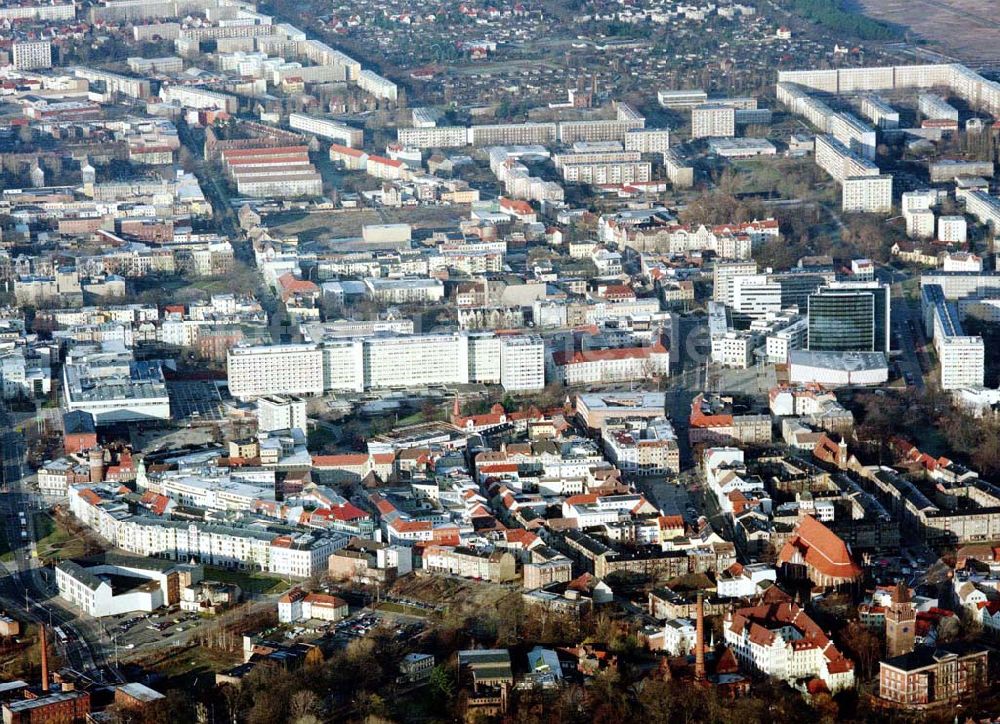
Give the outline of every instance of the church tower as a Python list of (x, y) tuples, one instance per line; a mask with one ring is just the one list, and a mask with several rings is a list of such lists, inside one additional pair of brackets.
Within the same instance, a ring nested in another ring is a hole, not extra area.
[(915, 634), (916, 612), (915, 607), (910, 598), (910, 592), (906, 583), (900, 580), (892, 594), (892, 601), (886, 612), (886, 628), (887, 656), (890, 658), (912, 652), (915, 644)]

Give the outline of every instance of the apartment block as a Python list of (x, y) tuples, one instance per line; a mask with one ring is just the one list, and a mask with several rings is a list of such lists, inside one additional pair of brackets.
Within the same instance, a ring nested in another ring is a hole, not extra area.
[(625, 135), (625, 151), (637, 151), (641, 153), (664, 153), (670, 149), (670, 134), (669, 129), (643, 129), (628, 131)]
[(400, 144), (407, 147), (422, 149), (463, 147), (470, 143), (470, 130), (463, 126), (438, 126), (430, 127), (397, 128), (397, 139)]
[(398, 88), (395, 83), (377, 74), (373, 71), (366, 69), (359, 71), (357, 79), (357, 84), (360, 89), (380, 99), (396, 101), (398, 94)]
[(43, 69), (52, 67), (52, 47), (50, 41), (29, 41), (25, 42), (16, 42), (12, 43), (13, 64), (16, 69), (23, 70)]
[(933, 120), (948, 120), (957, 122), (959, 119), (959, 113), (957, 109), (952, 106), (943, 98), (935, 94), (925, 93), (921, 93), (918, 97), (918, 108), (921, 114), (928, 119)]
[(880, 97), (873, 95), (868, 95), (863, 97), (860, 103), (860, 107), (861, 113), (880, 129), (895, 129), (899, 127), (899, 113)]
[(274, 395), (322, 395), (324, 388), (324, 366), (323, 353), (316, 345), (308, 344), (267, 346), (237, 347), (228, 351), (227, 364), (230, 393), (235, 397), (245, 399)]
[(937, 227), (937, 238), (943, 242), (966, 243), (967, 239), (967, 224), (964, 216), (950, 215), (943, 215), (938, 218)]
[(694, 169), (692, 165), (680, 156), (678, 152), (672, 149), (663, 153), (663, 161), (667, 176), (671, 183), (677, 188), (691, 188), (694, 184)]
[(658, 91), (657, 96), (658, 103), (664, 108), (675, 109), (689, 109), (704, 104), (708, 101), (708, 96), (706, 91), (699, 89), (691, 89), (689, 90), (674, 90)]
[(871, 161), (853, 152), (843, 143), (830, 135), (817, 135), (815, 139), (815, 163), (818, 165), (839, 183), (850, 177), (871, 176), (878, 176), (880, 172), (878, 166)]
[(851, 114), (845, 113), (836, 113), (829, 119), (829, 131), (831, 135), (854, 152), (870, 160), (875, 158), (877, 142), (875, 130)]
[(363, 130), (337, 121), (299, 113), (291, 113), (289, 117), (289, 126), (294, 129), (332, 140), (346, 147), (355, 149), (363, 147)]
[(734, 306), (735, 298), (735, 280), (741, 277), (757, 274), (757, 264), (753, 260), (745, 262), (719, 262), (714, 265), (713, 276), (713, 300), (725, 304), (730, 307)]
[(735, 136), (735, 110), (732, 106), (716, 103), (707, 103), (692, 109), (691, 130), (692, 138), (731, 137)]

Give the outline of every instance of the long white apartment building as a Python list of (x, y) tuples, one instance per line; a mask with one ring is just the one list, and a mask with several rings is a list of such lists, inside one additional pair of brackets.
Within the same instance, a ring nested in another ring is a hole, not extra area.
[(239, 99), (235, 96), (198, 87), (178, 85), (169, 85), (162, 88), (160, 94), (163, 100), (169, 102), (175, 102), (183, 107), (198, 110), (216, 109), (235, 114), (239, 105)]
[(568, 163), (561, 167), (562, 177), (566, 182), (597, 185), (624, 184), (650, 181), (651, 177), (651, 164), (647, 161), (621, 161), (623, 162), (595, 163), (588, 162)]
[(385, 338), (377, 337), (364, 340), (363, 349), (364, 380), (366, 388), (409, 388), (420, 385), (443, 384), (465, 384), (469, 382), (468, 338), (459, 334), (430, 334)]
[(561, 143), (568, 144), (583, 141), (595, 142), (600, 141), (622, 141), (628, 133), (643, 128), (645, 120), (640, 117), (636, 119), (628, 118), (615, 120), (565, 121), (558, 123), (558, 138)]
[(670, 129), (645, 128), (627, 131), (625, 135), (625, 151), (637, 151), (641, 153), (664, 153), (670, 149)]
[(477, 125), (468, 128), (468, 142), (472, 145), (477, 146), (511, 145), (552, 144), (558, 140), (558, 123), (523, 123), (521, 124), (499, 124)]
[(580, 164), (606, 164), (636, 162), (641, 161), (641, 153), (637, 151), (624, 151), (619, 148), (615, 150), (580, 152), (559, 153), (552, 156), (552, 160), (556, 169), (561, 169), (566, 166)]
[(75, 19), (76, 7), (74, 3), (59, 4), (55, 3), (36, 4), (23, 4), (0, 7), (0, 20), (12, 20), (35, 19), (49, 21)]
[(376, 335), (357, 339), (326, 339), (320, 343), (232, 348), (227, 355), (230, 392), (235, 398), (248, 399), (276, 394), (321, 395), (326, 390), (361, 392), (369, 389), (404, 388), (422, 385), (470, 384), (500, 384), (510, 391), (538, 390), (544, 387), (544, 345), (539, 337), (519, 335), (494, 336), (443, 333), (420, 335)]
[(285, 395), (322, 395), (324, 390), (324, 372), (323, 353), (316, 344), (288, 344), (286, 345), (242, 347), (230, 349), (227, 355), (227, 364), (230, 393), (235, 397), (245, 399), (278, 394)]
[(991, 195), (984, 191), (975, 190), (964, 193), (959, 193), (958, 198), (964, 201), (966, 211), (981, 223), (990, 226), (994, 237), (1000, 236), (1000, 198)]
[(883, 99), (876, 95), (866, 95), (861, 99), (860, 106), (861, 114), (879, 128), (884, 129), (895, 129), (899, 127), (900, 120), (899, 113)]
[(926, 332), (932, 336), (940, 367), (940, 383), (942, 390), (983, 387), (985, 369), (985, 352), (983, 338), (965, 334), (960, 323), (957, 306), (946, 298), (941, 286), (934, 284), (927, 284), (922, 287), (922, 302)]
[(829, 131), (832, 136), (856, 153), (870, 160), (875, 158), (877, 144), (876, 131), (863, 121), (848, 113), (835, 113), (829, 120)]
[(373, 71), (366, 69), (360, 71), (357, 78), (357, 85), (362, 90), (377, 98), (387, 100), (396, 101), (398, 96), (398, 88), (395, 83), (379, 75)]
[(780, 71), (778, 75), (779, 84), (796, 84), (812, 90), (833, 94), (887, 90), (947, 88), (950, 93), (962, 98), (972, 106), (996, 116), (1000, 113), (1000, 83), (985, 78), (978, 73), (960, 64), (924, 64), (912, 65), (852, 68), (825, 70)]
[(842, 210), (849, 212), (882, 213), (892, 211), (892, 175), (882, 175), (877, 165), (871, 161), (853, 152), (842, 143), (830, 135), (818, 135), (815, 140), (815, 162), (842, 185)]
[(84, 79), (91, 83), (102, 83), (107, 91), (111, 93), (119, 93), (125, 96), (138, 99), (148, 98), (151, 93), (150, 80), (130, 77), (107, 71), (83, 67), (73, 67), (73, 73), (75, 77)]
[(991, 160), (983, 161), (952, 159), (944, 159), (928, 163), (928, 170), (930, 181), (934, 183), (949, 182), (962, 177), (978, 177), (991, 178), (994, 174), (994, 164)]
[(349, 148), (361, 148), (363, 144), (363, 130), (359, 129), (338, 121), (299, 113), (293, 113), (288, 116), (290, 128), (329, 139)]
[(830, 119), (834, 114), (834, 110), (824, 102), (808, 94), (807, 89), (793, 82), (779, 82), (776, 86), (776, 94), (778, 101), (787, 107), (794, 113), (803, 117), (822, 132), (826, 134), (829, 130)]
[(131, 515), (126, 503), (112, 492), (95, 486), (75, 485), (68, 489), (69, 508), (76, 518), (115, 547), (140, 556), (252, 571), (262, 571), (282, 576), (305, 578), (326, 572), (329, 555), (348, 544), (349, 536), (337, 533), (294, 532), (286, 534), (254, 527), (237, 527), (199, 521), (182, 521)]
[(853, 152), (842, 142), (830, 135), (816, 135), (815, 142), (815, 163), (839, 183), (843, 183), (844, 179), (853, 177), (866, 176), (878, 176), (881, 172), (875, 163)]
[(437, 126), (431, 127), (418, 126), (411, 128), (397, 128), (397, 141), (405, 147), (423, 149), (464, 147), (470, 143), (470, 129), (463, 126)]
[(928, 119), (935, 120), (951, 120), (957, 122), (959, 119), (959, 111), (940, 96), (930, 93), (922, 93), (918, 95), (918, 109), (922, 115)]

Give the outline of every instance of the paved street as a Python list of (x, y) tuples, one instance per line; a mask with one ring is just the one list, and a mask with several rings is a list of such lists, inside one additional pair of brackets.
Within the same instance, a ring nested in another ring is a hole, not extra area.
[(60, 655), (76, 670), (98, 680), (122, 681), (120, 674), (110, 666), (98, 623), (79, 616), (63, 604), (55, 594), (55, 586), (50, 572), (41, 567), (35, 553), (34, 513), (39, 507), (41, 499), (26, 492), (22, 487), (27, 469), (25, 458), (26, 450), (22, 436), (14, 431), (11, 419), (4, 408), (0, 408), (0, 428), (2, 432), (3, 470), (3, 488), (0, 494), (0, 515), (4, 521), (9, 546), (14, 555), (14, 561), (0, 565), (0, 604), (15, 617), (60, 628), (65, 634), (65, 641), (56, 640)]

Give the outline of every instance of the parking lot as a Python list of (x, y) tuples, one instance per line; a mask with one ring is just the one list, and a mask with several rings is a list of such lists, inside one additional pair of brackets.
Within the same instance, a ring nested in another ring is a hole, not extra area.
[(399, 621), (395, 615), (372, 611), (368, 609), (359, 609), (341, 621), (328, 623), (317, 621), (304, 623), (290, 627), (284, 634), (286, 639), (293, 640), (301, 638), (309, 639), (318, 634), (332, 642), (336, 648), (345, 648), (352, 640), (365, 637), (381, 626), (393, 632), (394, 637), (400, 642), (420, 635), (425, 630), (425, 623), (418, 621)]
[(218, 388), (212, 383), (207, 381), (169, 381), (167, 386), (171, 409), (171, 417), (177, 423), (192, 424), (222, 421), (224, 417), (222, 401)]
[(140, 612), (134, 612), (117, 616), (102, 618), (101, 623), (109, 638), (119, 651), (139, 650), (170, 643), (172, 639), (181, 639), (185, 633), (194, 629), (199, 621), (199, 616), (194, 613), (162, 611), (164, 612), (148, 614)]

